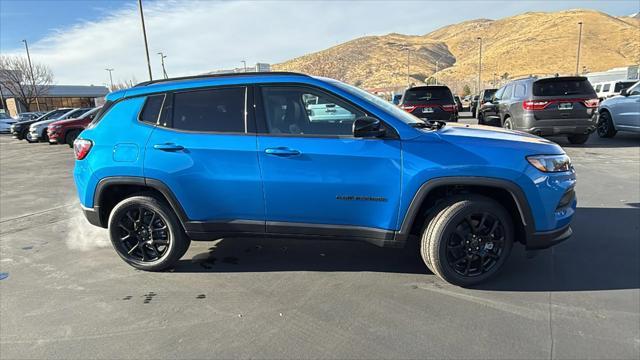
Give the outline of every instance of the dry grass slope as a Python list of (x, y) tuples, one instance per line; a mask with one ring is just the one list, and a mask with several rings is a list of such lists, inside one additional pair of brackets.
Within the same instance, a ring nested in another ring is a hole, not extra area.
[(413, 76), (410, 81), (418, 83), (435, 74), (437, 60), (439, 64), (438, 78), (459, 90), (463, 84), (475, 85), (477, 75), (479, 42), (476, 37), (483, 38), (482, 86), (489, 86), (496, 73), (498, 77), (506, 73), (511, 78), (535, 74), (572, 74), (575, 70), (575, 64), (579, 21), (584, 22), (580, 70), (601, 71), (614, 67), (636, 64), (640, 63), (640, 17), (614, 17), (601, 12), (589, 10), (570, 10), (560, 12), (548, 13), (543, 12), (527, 13), (498, 20), (478, 19), (448, 26), (422, 36), (395, 34), (359, 38), (325, 50), (303, 56), (274, 66), (278, 70), (296, 71), (335, 78), (366, 88), (401, 86), (407, 85), (407, 48), (411, 57), (409, 73)]

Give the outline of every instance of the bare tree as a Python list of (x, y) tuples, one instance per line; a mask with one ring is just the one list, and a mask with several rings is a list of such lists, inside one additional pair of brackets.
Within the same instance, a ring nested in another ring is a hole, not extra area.
[(35, 103), (37, 98), (44, 96), (48, 93), (53, 81), (53, 74), (49, 67), (43, 64), (37, 63), (32, 63), (32, 71), (29, 65), (28, 61), (25, 57), (17, 56), (0, 56), (0, 84), (4, 96), (14, 98), (25, 107), (28, 111), (32, 110), (31, 106)]
[(113, 84), (113, 88), (110, 90), (113, 91), (131, 88), (134, 86), (138, 83), (137, 79), (135, 77), (131, 77), (133, 78), (129, 80), (119, 81), (118, 82)]

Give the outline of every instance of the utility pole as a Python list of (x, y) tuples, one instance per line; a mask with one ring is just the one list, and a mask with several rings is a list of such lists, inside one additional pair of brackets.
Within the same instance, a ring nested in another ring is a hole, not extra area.
[(168, 77), (165, 66), (165, 64), (164, 60), (167, 56), (162, 53), (164, 52), (159, 52), (156, 54), (160, 55), (164, 79), (167, 79)]
[(576, 67), (575, 71), (575, 75), (578, 76), (579, 74), (580, 50), (581, 52), (581, 38), (582, 32), (583, 22), (578, 22), (579, 28), (579, 33), (577, 50)]
[(477, 37), (477, 40), (479, 40), (479, 54), (478, 71), (477, 88), (477, 92), (478, 94), (481, 90), (481, 79), (482, 59), (482, 39), (481, 37)]
[(241, 62), (243, 63), (243, 67), (245, 74), (247, 71), (247, 67), (246, 62), (245, 60), (241, 60)]
[(27, 40), (22, 40), (23, 44), (24, 43), (28, 60), (28, 63), (30, 71), (31, 79), (33, 90), (35, 97), (38, 112), (40, 109), (39, 100), (37, 96), (37, 92), (33, 70), (29, 52)]
[(436, 64), (434, 77), (435, 79), (435, 85), (438, 85), (438, 82), (437, 73), (439, 69), (439, 60), (437, 60), (435, 66)]
[(411, 49), (409, 48), (407, 48), (407, 87), (410, 87), (410, 53)]
[(152, 75), (148, 46), (146, 31), (143, 12), (142, 0), (138, 0), (139, 10), (141, 19), (142, 29), (145, 47), (146, 57), (148, 68), (149, 80), (151, 81), (153, 80)]
[(112, 68), (107, 68), (105, 69), (108, 73), (109, 71), (110, 83), (110, 91), (113, 91), (114, 89), (113, 81), (112, 76), (112, 71), (114, 71), (114, 69)]

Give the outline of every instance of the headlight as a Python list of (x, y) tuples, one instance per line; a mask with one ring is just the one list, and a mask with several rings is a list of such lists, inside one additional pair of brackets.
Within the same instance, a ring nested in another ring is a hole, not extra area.
[(532, 165), (539, 170), (543, 172), (562, 172), (571, 170), (572, 167), (570, 158), (565, 154), (561, 155), (536, 155), (527, 157), (527, 161)]

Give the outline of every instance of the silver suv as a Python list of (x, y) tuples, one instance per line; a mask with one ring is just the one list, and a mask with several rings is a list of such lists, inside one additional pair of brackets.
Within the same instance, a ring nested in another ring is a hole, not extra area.
[(613, 137), (619, 131), (640, 132), (640, 80), (631, 87), (627, 89), (623, 89), (620, 95), (609, 98), (601, 102), (598, 111), (599, 115), (597, 125), (597, 132), (600, 137)]

